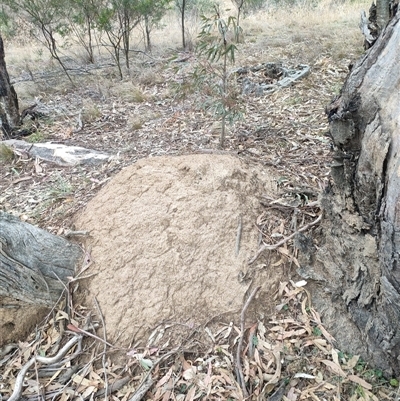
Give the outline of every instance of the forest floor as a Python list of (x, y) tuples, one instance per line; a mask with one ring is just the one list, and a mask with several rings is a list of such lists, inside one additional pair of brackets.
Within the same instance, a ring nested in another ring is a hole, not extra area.
[[(79, 58), (72, 53), (66, 60), (71, 70), (74, 86), (62, 74), (52, 60), (48, 60), (39, 48), (26, 55), (23, 45), (6, 46), (8, 69), (18, 94), (21, 109), (37, 104), (36, 110), (45, 115), (38, 122), (37, 132), (26, 139), (32, 143), (49, 141), (104, 151), (113, 156), (112, 161), (100, 167), (61, 167), (22, 155), (7, 163), (1, 164), (0, 203), (3, 208), (34, 224), (61, 235), (63, 229), (69, 229), (70, 219), (117, 171), (141, 158), (162, 155), (188, 154), (218, 148), (221, 125), (218, 119), (202, 107), (207, 98), (207, 93), (192, 89), (193, 73), (198, 64), (198, 59), (194, 53), (182, 53), (170, 46), (157, 45), (157, 36), (155, 32), (153, 54), (145, 55), (138, 53), (131, 63), (130, 76), (126, 75), (122, 81), (118, 79), (112, 60), (101, 55), (98, 65), (78, 65)], [(363, 6), (348, 8), (333, 5), (327, 9), (292, 9), (289, 14), (279, 10), (274, 13), (261, 14), (262, 18), (250, 17), (244, 21), (245, 42), (238, 45), (237, 58), (232, 70), (267, 63), (280, 63), (285, 68), (294, 69), (301, 65), (309, 65), (311, 73), (292, 86), (261, 96), (251, 93), (237, 96), (242, 118), (228, 128), (225, 150), (256, 160), (261, 164), (274, 166), (281, 183), (286, 185), (324, 187), (329, 173), (330, 142), (325, 108), (338, 93), (349, 71), (349, 66), (363, 53), (362, 40), (358, 27), (358, 15)], [(272, 83), (261, 74), (252, 76), (255, 82)], [(241, 84), (236, 82), (232, 73), (232, 91), (240, 91)], [(318, 18), (322, 11), (324, 18)]]
[[(83, 65), (82, 54), (71, 49), (65, 59), (74, 83), (69, 82), (36, 44), (27, 55), (28, 42), (21, 38), (6, 42), (7, 66), (19, 97), (21, 109), (37, 104), (36, 109), (41, 113), (36, 132), (24, 139), (32, 143), (49, 141), (103, 151), (112, 156), (108, 162), (98, 166), (84, 165), (65, 167), (31, 157), (27, 154), (4, 155), (0, 167), (0, 208), (58, 235), (63, 235), (73, 228), (72, 219), (109, 180), (123, 168), (147, 157), (219, 152), (220, 121), (202, 107), (207, 99), (207, 91), (193, 90), (193, 73), (200, 62), (195, 52), (180, 52), (178, 28), (154, 31), (153, 53), (134, 53), (129, 74), (125, 70), (123, 80), (118, 79), (114, 62), (104, 54), (99, 55), (95, 65)], [(229, 127), (223, 152), (266, 166), (274, 172), (278, 188), (308, 197), (307, 201), (315, 201), (318, 193), (328, 184), (331, 159), (331, 144), (325, 108), (339, 92), (352, 64), (363, 54), (363, 38), (358, 27), (361, 10), (369, 9), (369, 3), (333, 3), (276, 9), (250, 16), (243, 20), (244, 40), (238, 47), (237, 58), (232, 70), (268, 63), (278, 63), (289, 70), (304, 65), (310, 66), (310, 73), (290, 86), (262, 95), (241, 93), (241, 84), (233, 73), (230, 80), (243, 116)], [(287, 281), (282, 282), (275, 299), (282, 309), (292, 311), (265, 326), (259, 322), (253, 355), (243, 359), (246, 380), (264, 383), (264, 388), (252, 388), (254, 399), (268, 395), (270, 400), (399, 400), (398, 390), (389, 386), (380, 371), (368, 367), (359, 357), (338, 352), (330, 343), (331, 339), (319, 320), (318, 313), (309, 307), (309, 295), (301, 283)], [(212, 399), (240, 399), (245, 396), (231, 362), (237, 360), (233, 353), (240, 327), (225, 326), (210, 334), (216, 344), (213, 350), (190, 360), (182, 356), (179, 363), (164, 366), (157, 357), (161, 349), (147, 349), (141, 354), (131, 351), (132, 362), (123, 368), (117, 364), (92, 365), (75, 378), (75, 386), (63, 399), (72, 399), (75, 391), (90, 399), (101, 388), (107, 388), (107, 374), (116, 381), (135, 371), (134, 383), (121, 382), (114, 399), (123, 400), (131, 399), (146, 371), (149, 366), (158, 378), (150, 399), (191, 400), (205, 394)], [(8, 386), (0, 390), (7, 395), (12, 387), (22, 354), (18, 353), (7, 359)], [(59, 341), (59, 333), (54, 333), (51, 322), (41, 328), (44, 334), (40, 347), (47, 350)], [(256, 82), (276, 83), (256, 72), (251, 78)], [(24, 394), (36, 395), (37, 387), (32, 379)], [(62, 385), (56, 382), (48, 386), (55, 395)], [(283, 346), (287, 363), (282, 365), (279, 356)], [(269, 352), (273, 357), (263, 360), (262, 354)], [(67, 318), (60, 312), (57, 319), (62, 320)], [(73, 323), (78, 326), (79, 312)]]

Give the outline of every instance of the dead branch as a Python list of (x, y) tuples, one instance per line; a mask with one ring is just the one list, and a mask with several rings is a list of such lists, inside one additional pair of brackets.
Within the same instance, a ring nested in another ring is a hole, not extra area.
[(105, 388), (98, 391), (94, 396), (96, 399), (104, 396), (107, 391), (108, 396), (109, 395), (119, 390), (127, 384), (131, 379), (131, 377), (127, 376), (117, 380), (113, 383), (108, 386), (106, 391), (106, 389)]

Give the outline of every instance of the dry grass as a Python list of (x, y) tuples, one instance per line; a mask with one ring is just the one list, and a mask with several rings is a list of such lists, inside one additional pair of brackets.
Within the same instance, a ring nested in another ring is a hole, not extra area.
[(101, 117), (101, 112), (96, 104), (93, 100), (89, 98), (90, 99), (84, 99), (82, 106), (82, 113), (81, 117), (84, 124), (91, 123), (97, 120)]
[[(330, 57), (336, 60), (353, 60), (361, 54), (363, 41), (358, 28), (358, 21), (361, 10), (369, 8), (369, 2), (363, 1), (336, 3), (327, 0), (323, 0), (316, 5), (306, 2), (299, 6), (278, 7), (272, 3), (265, 10), (241, 19), (244, 32), (244, 43), (239, 46), (238, 64), (250, 64), (288, 60), (292, 62), (313, 64), (322, 57)], [(15, 84), (20, 97), (26, 103), (40, 92), (64, 93), (73, 89), (65, 79), (57, 79), (56, 85), (52, 82), (48, 85), (45, 79), (41, 79), (40, 73), (51, 69), (59, 71), (59, 66), (49, 57), (48, 52), (33, 39), (29, 39), (29, 52), (26, 51), (26, 39), (18, 36), (10, 43), (6, 42), (6, 57), (10, 74), (15, 77), (24, 77), (24, 81)], [(178, 16), (172, 11), (163, 21), (160, 29), (156, 29), (152, 32), (153, 54), (149, 57), (139, 53), (132, 56), (133, 65), (132, 72), (138, 83), (143, 85), (160, 84), (162, 80), (158, 64), (153, 61), (170, 54), (175, 54), (181, 43), (181, 35)], [(82, 64), (84, 57), (80, 48), (74, 44), (62, 53), (65, 60), (73, 61), (74, 66)], [(133, 48), (143, 49), (143, 33), (139, 27), (133, 32)], [(189, 31), (189, 40), (195, 42), (200, 21), (195, 19), (188, 23)], [(103, 49), (96, 49), (97, 60), (101, 61), (110, 57), (109, 53)], [(234, 14), (235, 10), (230, 1), (223, 1), (223, 8)], [(105, 75), (118, 81), (115, 69), (110, 69), (108, 74), (101, 74), (103, 81)], [(134, 101), (143, 101), (136, 87), (132, 96)], [(113, 90), (118, 91), (119, 82), (113, 82)], [(127, 95), (125, 81), (120, 88)], [(36, 76), (35, 84), (26, 80)], [(84, 79), (90, 81), (93, 77), (88, 76)]]
[(3, 144), (0, 144), (0, 162), (5, 163), (5, 164), (8, 163), (12, 162), (13, 158), (14, 158), (14, 154), (12, 150), (10, 148)]
[[(356, 22), (359, 18), (360, 10), (368, 8), (366, 2), (360, 3), (345, 3), (341, 5), (332, 5), (323, 1), (314, 8), (298, 8), (276, 9), (249, 17), (243, 20), (244, 31), (247, 32), (254, 52), (261, 55), (271, 61), (277, 61), (286, 58), (302, 63), (313, 64), (320, 56), (331, 57), (337, 60), (345, 58), (350, 59), (360, 56), (363, 41)], [(359, 51), (355, 54), (354, 50), (358, 47)]]

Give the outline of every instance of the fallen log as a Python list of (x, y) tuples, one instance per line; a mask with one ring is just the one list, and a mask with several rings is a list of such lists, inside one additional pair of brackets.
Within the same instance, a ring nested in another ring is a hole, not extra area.
[[(0, 344), (11, 340), (14, 341), (19, 337), (18, 333), (23, 332), (30, 329), (33, 321), (37, 321), (27, 315), (35, 314), (37, 318), (54, 305), (60, 298), (70, 277), (74, 276), (75, 270), (82, 258), (83, 252), (79, 245), (73, 244), (62, 238), (51, 234), (37, 227), (21, 221), (17, 218), (5, 212), (0, 212), (0, 334)], [(17, 336), (12, 337), (13, 333)]]

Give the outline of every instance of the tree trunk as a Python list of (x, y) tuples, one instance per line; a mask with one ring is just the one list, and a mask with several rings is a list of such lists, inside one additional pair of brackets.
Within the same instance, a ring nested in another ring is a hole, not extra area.
[(64, 239), (53, 235), (43, 230), (24, 222), (4, 212), (0, 212), (0, 317), (0, 342), (8, 340), (17, 340), (11, 336), (17, 323), (21, 326), (21, 322), (16, 322), (10, 314), (16, 311), (21, 315), (21, 310), (29, 309), (30, 313), (35, 313), (35, 310), (51, 307), (58, 301), (64, 289), (69, 277), (74, 276), (75, 269), (84, 254), (79, 246), (71, 243)]
[(17, 95), (10, 81), (6, 66), (4, 47), (2, 38), (0, 34), (0, 125), (3, 132), (8, 137), (14, 129), (20, 124), (20, 119)]
[(354, 67), (343, 88), (340, 97), (329, 106), (330, 132), (336, 149), (332, 166), (332, 184), (321, 197), (321, 203), (324, 210), (323, 237), (317, 248), (304, 238), (298, 238), (302, 266), (299, 272), (311, 282), (315, 304), (321, 311), (326, 323), (336, 337), (341, 350), (361, 354), (366, 360), (392, 374), (400, 374), (400, 156), (400, 31), (399, 14), (396, 14), (377, 41)]
[(147, 16), (146, 14), (144, 18), (145, 24), (145, 41), (146, 45), (145, 46), (147, 52), (148, 50), (150, 53), (152, 49), (151, 38), (150, 34), (151, 30), (150, 23), (148, 14)]
[(376, 0), (376, 2), (377, 24), (379, 28), (379, 32), (386, 26), (390, 18), (390, 5), (391, 1), (389, 0)]
[(185, 18), (186, 4), (186, 0), (182, 0), (181, 9), (180, 8), (181, 16), (181, 28), (182, 44), (183, 50), (186, 50), (186, 46), (185, 27)]

